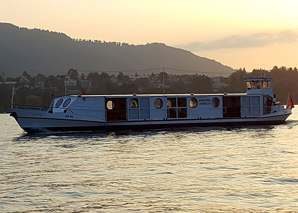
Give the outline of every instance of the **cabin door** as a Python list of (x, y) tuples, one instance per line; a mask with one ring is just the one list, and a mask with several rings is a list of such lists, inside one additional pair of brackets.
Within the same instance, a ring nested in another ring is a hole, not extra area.
[(241, 105), (240, 96), (233, 96), (225, 97), (224, 95), (223, 100), (223, 117), (228, 118), (242, 117), (241, 116)]
[(106, 110), (106, 115), (107, 121), (120, 121), (127, 120), (126, 110), (127, 112), (126, 105), (126, 98), (106, 98), (105, 102)]

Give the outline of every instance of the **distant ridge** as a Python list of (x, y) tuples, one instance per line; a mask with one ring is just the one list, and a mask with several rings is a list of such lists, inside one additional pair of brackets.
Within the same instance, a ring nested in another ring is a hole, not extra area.
[(40, 74), (49, 75), (65, 74), (70, 68), (93, 71), (126, 70), (140, 70), (149, 69), (157, 67), (168, 67), (178, 69), (179, 74), (191, 74), (185, 70), (190, 70), (197, 71), (198, 74), (203, 74), (211, 76), (228, 75), (235, 71), (231, 68), (213, 60), (198, 56), (188, 51), (168, 46), (161, 43), (154, 43), (143, 45), (132, 45), (124, 43), (114, 42), (108, 42), (85, 40), (75, 40), (62, 33), (52, 32), (46, 30), (21, 28), (11, 24), (5, 23), (0, 23), (0, 73), (5, 72), (5, 76), (20, 76), (25, 71), (32, 75)]

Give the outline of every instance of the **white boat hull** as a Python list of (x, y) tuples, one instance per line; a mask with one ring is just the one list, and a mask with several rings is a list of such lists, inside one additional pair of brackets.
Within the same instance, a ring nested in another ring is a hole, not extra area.
[(114, 130), (137, 129), (167, 128), (175, 127), (206, 126), (229, 126), (238, 125), (242, 126), (247, 125), (272, 125), (284, 123), (287, 118), (291, 113), (290, 109), (285, 111), (257, 117), (243, 118), (223, 118), (201, 119), (177, 119), (132, 121), (120, 121), (106, 122), (93, 120), (77, 119), (60, 117), (54, 114), (50, 114), (45, 111), (22, 109), (14, 109), (11, 114), (17, 121), (21, 128), (23, 128), (26, 132), (31, 133), (51, 131), (83, 131), (106, 130)]

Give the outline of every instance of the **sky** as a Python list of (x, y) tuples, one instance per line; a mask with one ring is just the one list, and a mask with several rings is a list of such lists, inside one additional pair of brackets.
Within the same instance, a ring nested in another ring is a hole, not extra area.
[(123, 42), (131, 44), (144, 44), (156, 42), (188, 50), (197, 55), (218, 61), (235, 69), (244, 68), (248, 71), (255, 69), (271, 69), (275, 66), (298, 67), (298, 0), (292, 0), (83, 0), (0, 0), (0, 22), (11, 23), (21, 27), (42, 29), (64, 33), (73, 38), (80, 39)]

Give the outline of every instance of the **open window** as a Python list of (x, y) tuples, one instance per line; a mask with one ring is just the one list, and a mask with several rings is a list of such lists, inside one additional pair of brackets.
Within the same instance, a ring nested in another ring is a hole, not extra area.
[(127, 120), (126, 111), (126, 98), (107, 98), (105, 101), (106, 107), (106, 111), (107, 121), (116, 121)]
[(240, 96), (224, 96), (223, 99), (223, 117), (227, 117), (231, 118), (238, 117), (236, 118), (241, 117), (241, 105)]

